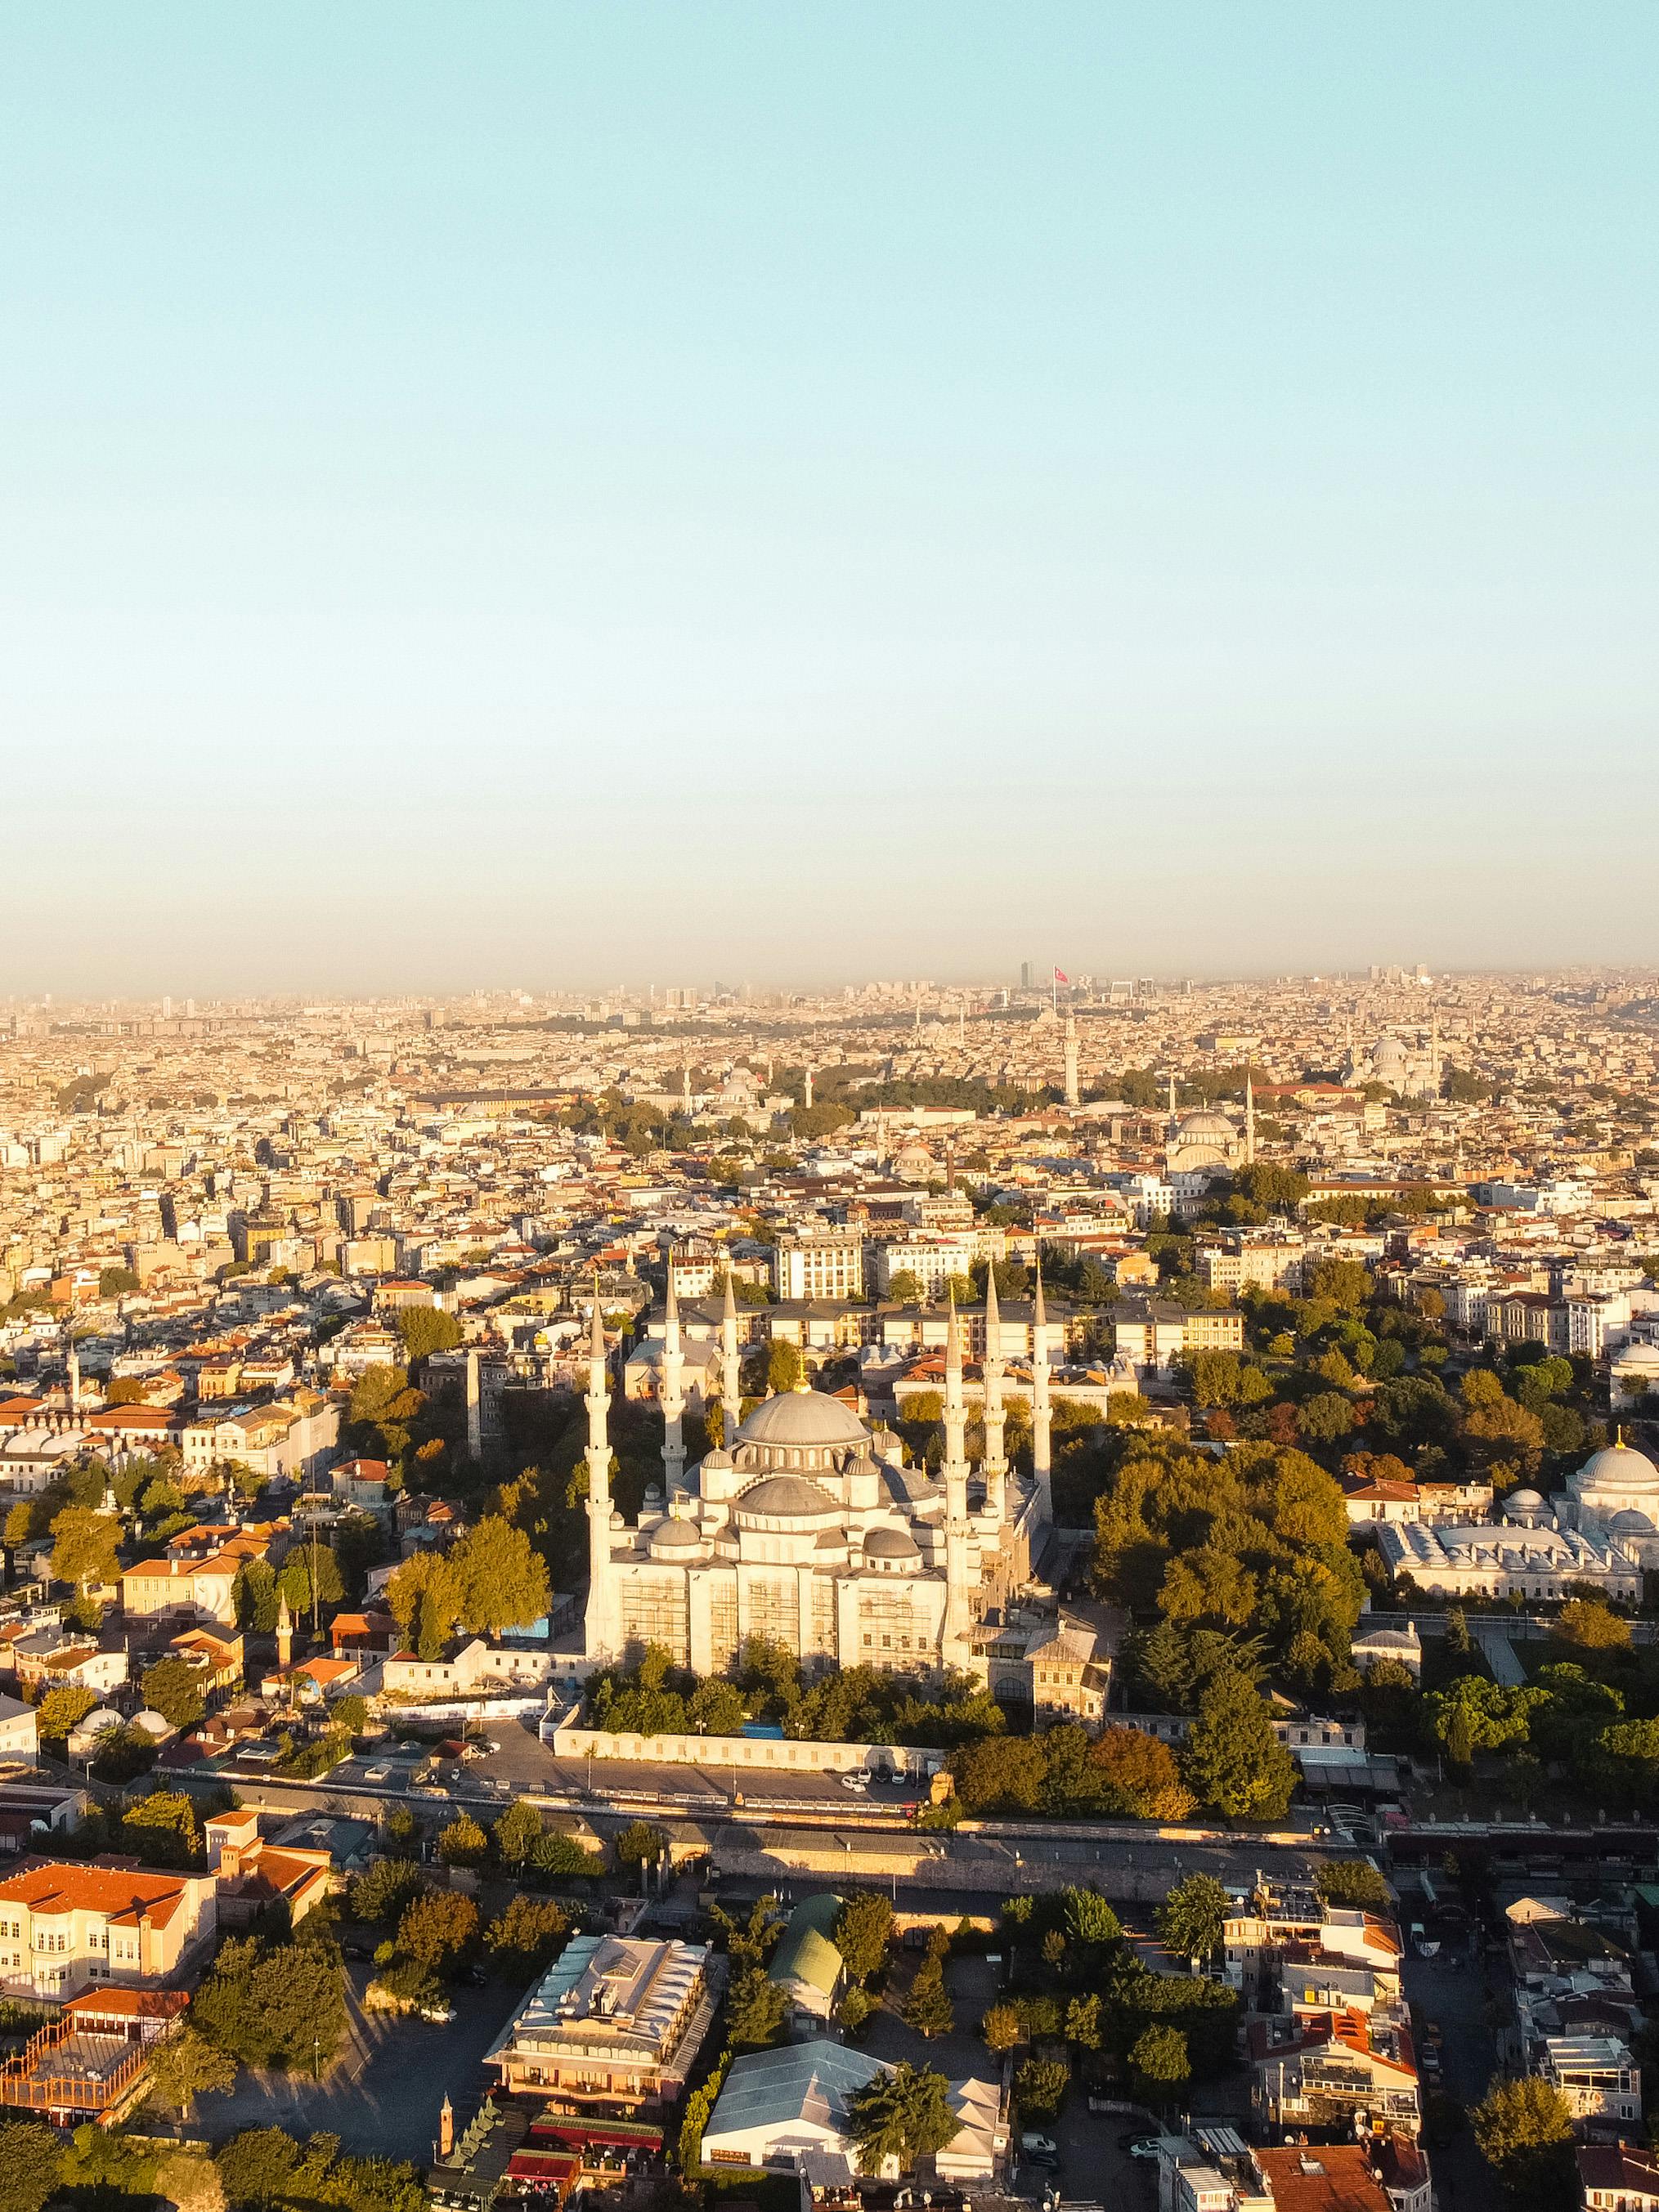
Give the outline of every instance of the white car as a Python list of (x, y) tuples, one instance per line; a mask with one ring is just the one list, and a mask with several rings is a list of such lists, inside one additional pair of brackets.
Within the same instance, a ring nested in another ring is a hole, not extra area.
[(839, 1777), (841, 1787), (854, 1793), (862, 1794), (866, 1793), (869, 1786), (867, 1776), (861, 1771), (850, 1771)]

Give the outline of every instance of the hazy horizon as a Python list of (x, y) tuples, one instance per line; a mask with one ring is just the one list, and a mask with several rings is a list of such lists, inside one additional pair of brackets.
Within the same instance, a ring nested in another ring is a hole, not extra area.
[(1034, 968), (1247, 980), (1395, 963), (1510, 972), (1659, 961), (1659, 842), (1639, 766), (1655, 752), (1658, 151), (1648, 111), (1659, 32), (1651, 9), (1192, 9), (556, 6), (127, 9), (75, 3), (9, 22), (0, 160), (10, 343), (0, 352), (0, 768), (6, 805), (0, 996), (348, 995), (736, 981), (805, 988), (867, 975), (973, 981)]

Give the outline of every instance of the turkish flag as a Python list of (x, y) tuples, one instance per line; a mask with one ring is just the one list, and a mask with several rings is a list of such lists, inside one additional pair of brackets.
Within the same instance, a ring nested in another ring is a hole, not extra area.
[(1055, 967), (1054, 970), (1054, 979), (1059, 982), (1067, 982), (1069, 979), (1066, 973)]

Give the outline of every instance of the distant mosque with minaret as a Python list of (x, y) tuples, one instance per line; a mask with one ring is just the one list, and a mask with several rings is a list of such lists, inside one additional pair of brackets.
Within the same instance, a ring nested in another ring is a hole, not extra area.
[[(661, 1377), (664, 1483), (648, 1491), (636, 1526), (629, 1528), (611, 1502), (607, 1357), (597, 1297), (591, 1328), (588, 1390), (589, 1571), (584, 1653), (595, 1664), (617, 1662), (653, 1644), (702, 1677), (726, 1672), (750, 1637), (763, 1636), (787, 1647), (810, 1668), (866, 1664), (928, 1675), (955, 1668), (986, 1679), (991, 1623), (1029, 1579), (1052, 1522), (1048, 1334), (1039, 1282), (1030, 1389), (1033, 1470), (1016, 1473), (1006, 1457), (1002, 1330), (994, 1279), (988, 1285), (982, 1461), (971, 1468), (967, 1457), (962, 1329), (953, 1304), (947, 1332), (943, 1461), (937, 1473), (905, 1464), (897, 1437), (872, 1431), (846, 1402), (802, 1383), (757, 1403), (728, 1442), (686, 1465), (680, 1322), (671, 1263)], [(733, 1413), (741, 1402), (738, 1311), (727, 1278), (720, 1344), (722, 1407)]]

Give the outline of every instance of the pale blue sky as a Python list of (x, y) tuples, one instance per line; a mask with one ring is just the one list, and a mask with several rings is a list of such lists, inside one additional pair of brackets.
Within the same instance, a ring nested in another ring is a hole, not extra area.
[(1322, 5), (627, 4), (32, 5), (0, 9), (0, 991), (380, 988), (1006, 972), (1024, 957), (1106, 971), (1226, 973), (1410, 957), (1462, 965), (1656, 958), (1659, 446), (1659, 9), (1641, 5)]

